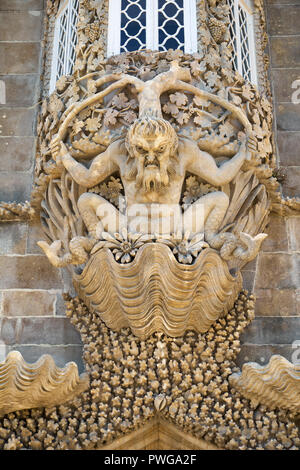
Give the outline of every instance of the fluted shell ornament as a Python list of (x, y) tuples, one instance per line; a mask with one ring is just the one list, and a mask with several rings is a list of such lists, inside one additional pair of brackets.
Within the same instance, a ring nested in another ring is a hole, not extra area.
[(160, 331), (169, 336), (174, 337), (182, 336), (188, 328), (201, 333), (207, 331), (214, 322), (232, 308), (241, 288), (242, 280), (240, 273), (235, 277), (230, 274), (227, 264), (216, 251), (209, 248), (202, 251), (195, 260), (193, 264), (180, 264), (168, 246), (158, 243), (146, 243), (139, 249), (133, 261), (125, 264), (118, 263), (109, 249), (102, 248), (91, 256), (82, 273), (74, 275), (73, 282), (79, 296), (91, 311), (98, 314), (108, 327), (116, 331), (124, 327), (130, 327), (132, 331), (137, 337), (146, 338), (155, 332)]
[(261, 404), (268, 406), (271, 410), (277, 408), (287, 410), (295, 414), (300, 414), (300, 365), (293, 364), (283, 357), (279, 355), (273, 355), (268, 363), (264, 366), (254, 363), (248, 363), (244, 364), (240, 373), (232, 374), (229, 378), (231, 385), (239, 391), (242, 395), (251, 400), (254, 406)]
[(50, 355), (43, 355), (39, 360), (32, 364), (27, 363), (19, 352), (13, 351), (7, 355), (5, 362), (0, 363), (0, 416), (19, 410), (41, 407), (49, 407), (61, 404), (71, 400), (88, 388), (89, 382), (87, 374), (83, 374), (79, 376), (77, 365), (73, 362), (68, 363), (64, 368), (57, 367), (53, 359)]

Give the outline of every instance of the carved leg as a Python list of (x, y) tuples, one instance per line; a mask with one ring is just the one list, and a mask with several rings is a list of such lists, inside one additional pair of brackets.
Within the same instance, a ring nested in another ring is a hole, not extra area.
[(109, 202), (100, 196), (92, 193), (83, 193), (78, 200), (78, 207), (81, 215), (91, 237), (97, 240), (104, 230), (111, 233), (118, 232), (125, 225), (126, 227), (125, 217)]
[(229, 203), (229, 198), (224, 192), (214, 192), (205, 195), (200, 198), (185, 211), (184, 216), (184, 231), (189, 231), (192, 233), (199, 233), (204, 232), (206, 240), (208, 241), (216, 235), (227, 210)]

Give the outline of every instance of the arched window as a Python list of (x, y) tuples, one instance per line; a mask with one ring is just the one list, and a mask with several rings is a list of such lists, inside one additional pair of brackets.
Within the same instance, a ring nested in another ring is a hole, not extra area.
[(180, 49), (189, 54), (197, 51), (196, 0), (110, 0), (109, 7), (108, 46), (107, 55), (109, 56), (118, 54), (124, 52), (145, 49), (159, 50), (162, 51), (170, 49)]
[(55, 24), (54, 39), (50, 85), (50, 93), (54, 90), (56, 82), (62, 75), (67, 75), (72, 74), (76, 56), (75, 50), (77, 42), (77, 32), (76, 27), (79, 14), (79, 0), (63, 0), (60, 5)]
[(254, 30), (253, 11), (252, 0), (226, 0), (230, 8), (230, 24), (229, 28), (230, 32), (232, 49), (232, 63), (234, 70), (238, 71), (245, 79), (257, 85), (257, 77), (256, 62)]

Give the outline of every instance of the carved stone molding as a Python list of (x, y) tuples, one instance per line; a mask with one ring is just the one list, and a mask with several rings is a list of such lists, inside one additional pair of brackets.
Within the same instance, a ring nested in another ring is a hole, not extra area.
[(79, 377), (76, 364), (72, 362), (67, 364), (64, 368), (58, 368), (50, 355), (43, 355), (38, 361), (33, 364), (29, 364), (25, 361), (20, 353), (16, 351), (12, 351), (7, 356), (5, 361), (0, 364), (0, 416), (19, 410), (55, 406), (72, 400), (89, 386), (89, 380), (87, 375), (83, 374)]
[(300, 366), (294, 365), (282, 356), (273, 355), (267, 365), (263, 366), (256, 363), (247, 363), (242, 366), (242, 371), (229, 377), (229, 380), (233, 387), (240, 391), (246, 397), (251, 400), (254, 407), (261, 403), (272, 409), (281, 409), (288, 410), (295, 415), (300, 414)]
[(161, 331), (165, 334), (174, 337), (182, 336), (186, 329), (192, 329), (198, 332), (206, 332), (216, 320), (231, 308), (242, 286), (240, 273), (237, 277), (231, 276), (226, 263), (212, 250), (204, 250), (193, 265), (184, 265), (179, 263), (166, 245), (149, 243), (143, 246), (132, 263), (123, 265), (116, 262), (110, 250), (101, 250), (92, 257), (86, 266), (82, 274), (74, 276), (74, 285), (79, 295), (84, 301), (86, 305), (98, 314), (108, 327), (118, 331), (122, 328), (129, 326), (135, 335), (142, 338), (148, 337), (156, 331)]

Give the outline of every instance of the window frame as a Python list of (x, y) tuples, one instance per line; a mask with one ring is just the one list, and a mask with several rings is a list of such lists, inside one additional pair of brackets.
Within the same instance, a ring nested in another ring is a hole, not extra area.
[(246, 15), (247, 27), (247, 35), (249, 47), (250, 73), (250, 82), (254, 85), (258, 85), (257, 67), (256, 54), (255, 33), (254, 18), (254, 8), (252, 0), (231, 0), (233, 4), (234, 17), (236, 29), (235, 31), (236, 37), (236, 51), (233, 52), (236, 54), (237, 64), (236, 70), (246, 79), (243, 74), (242, 65), (241, 33), (239, 13), (239, 7), (244, 11)]
[[(109, 0), (108, 23), (107, 46), (107, 57), (120, 54), (121, 44), (121, 8), (122, 0)], [(184, 53), (196, 53), (198, 49), (197, 28), (196, 0), (183, 0), (184, 20), (183, 26), (185, 31), (189, 31), (190, 34), (184, 36)], [(159, 11), (158, 4), (158, 0), (146, 0), (146, 44), (144, 48), (157, 51), (159, 49), (159, 38), (158, 15)]]
[[(66, 37), (64, 42), (66, 46), (64, 57), (63, 66), (63, 73), (59, 76), (69, 75), (73, 72), (70, 69), (70, 51), (73, 44), (71, 42), (72, 27), (72, 23), (73, 3), (77, 0), (62, 0), (60, 4), (55, 20), (54, 35), (52, 52), (51, 71), (49, 89), (50, 94), (54, 91), (58, 77), (59, 52), (60, 42), (61, 20), (67, 9), (68, 9), (67, 23), (66, 30)], [(78, 12), (76, 22), (77, 23), (79, 15), (79, 9), (78, 7)]]

